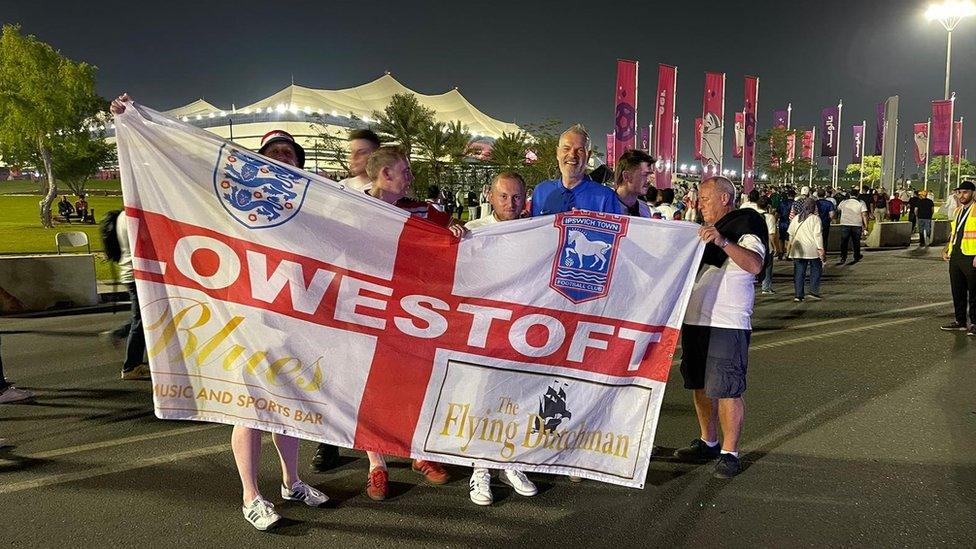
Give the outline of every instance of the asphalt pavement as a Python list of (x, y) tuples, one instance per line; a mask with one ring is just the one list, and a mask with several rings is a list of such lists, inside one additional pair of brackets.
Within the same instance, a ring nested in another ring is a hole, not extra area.
[(757, 296), (742, 446), (744, 472), (728, 482), (712, 478), (710, 467), (675, 463), (669, 454), (697, 436), (693, 407), (675, 366), (669, 382), (645, 490), (629, 489), (590, 481), (574, 484), (562, 477), (531, 475), (541, 489), (538, 497), (524, 498), (495, 481), (495, 505), (480, 508), (468, 501), (468, 469), (450, 468), (455, 477), (447, 486), (429, 486), (402, 459), (390, 462), (392, 498), (376, 503), (363, 494), (367, 461), (357, 452), (343, 450), (343, 465), (326, 474), (306, 470), (315, 444), (302, 444), (303, 479), (329, 494), (331, 501), (321, 510), (280, 501), (273, 447), (266, 442), (261, 478), (263, 492), (289, 520), (274, 533), (260, 533), (245, 522), (240, 511), (240, 487), (229, 446), (229, 426), (157, 420), (152, 413), (150, 383), (118, 380), (122, 352), (105, 347), (96, 334), (126, 321), (126, 312), (0, 319), (3, 358), (9, 379), (38, 393), (34, 403), (0, 406), (0, 435), (8, 444), (0, 450), (0, 545), (19, 547), (167, 547), (187, 544), (194, 547), (310, 547), (456, 547), (509, 546), (614, 547), (973, 546), (976, 536), (976, 338), (939, 331), (938, 326), (952, 320), (947, 271), (936, 250), (868, 251), (860, 264), (826, 268), (822, 302), (792, 303), (792, 265), (776, 263), (775, 296)]

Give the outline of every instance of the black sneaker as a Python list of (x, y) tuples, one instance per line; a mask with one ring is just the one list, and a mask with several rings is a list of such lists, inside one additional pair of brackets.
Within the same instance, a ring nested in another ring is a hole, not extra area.
[(313, 471), (320, 472), (324, 472), (334, 468), (339, 464), (339, 455), (338, 448), (329, 444), (320, 443), (311, 462), (311, 467)]
[(976, 324), (974, 324), (969, 327), (968, 333), (967, 331), (967, 336), (971, 336), (976, 337)]
[(967, 331), (967, 325), (957, 322), (953, 322), (946, 325), (941, 326), (940, 329), (944, 331)]
[(722, 479), (729, 479), (740, 473), (740, 460), (731, 454), (721, 454), (714, 467), (713, 474), (714, 477)]
[(674, 457), (683, 462), (705, 462), (714, 459), (719, 456), (721, 449), (721, 445), (717, 444), (713, 447), (709, 447), (706, 443), (699, 438), (695, 438), (688, 446), (675, 450)]
[(840, 261), (836, 263), (837, 266), (841, 266), (846, 264), (847, 262), (847, 260), (845, 259), (841, 259)]

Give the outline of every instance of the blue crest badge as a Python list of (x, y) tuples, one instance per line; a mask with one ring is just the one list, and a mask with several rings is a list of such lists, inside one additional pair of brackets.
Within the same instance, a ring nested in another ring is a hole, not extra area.
[(299, 211), (307, 193), (311, 180), (301, 175), (299, 169), (277, 165), (253, 153), (222, 145), (214, 172), (214, 187), (221, 204), (236, 220), (249, 228), (258, 229), (278, 226), (290, 220)]
[(626, 234), (629, 220), (625, 216), (588, 212), (557, 214), (554, 225), (560, 229), (560, 244), (555, 255), (550, 283), (550, 287), (574, 303), (580, 303), (605, 297), (610, 287), (613, 268), (620, 241)]

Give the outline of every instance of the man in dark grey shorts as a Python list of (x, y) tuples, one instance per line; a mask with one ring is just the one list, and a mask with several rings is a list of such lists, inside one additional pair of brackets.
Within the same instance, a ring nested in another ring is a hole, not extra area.
[[(739, 473), (738, 444), (744, 417), (743, 394), (745, 390), (754, 293), (754, 277), (763, 269), (768, 240), (768, 229), (763, 218), (753, 209), (734, 209), (735, 188), (725, 177), (711, 177), (700, 185), (700, 208), (706, 225), (698, 233), (707, 246), (692, 291), (682, 329), (682, 354), (681, 369), (685, 388), (694, 390), (694, 402), (701, 434), (689, 446), (675, 450), (674, 457), (687, 462), (703, 462), (718, 458), (713, 473), (718, 478), (730, 478)], [(721, 426), (722, 442), (720, 447), (717, 430)]]

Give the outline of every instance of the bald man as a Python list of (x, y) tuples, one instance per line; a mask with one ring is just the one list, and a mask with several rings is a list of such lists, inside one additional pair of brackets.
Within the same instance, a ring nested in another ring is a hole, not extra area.
[[(693, 390), (693, 398), (701, 434), (689, 446), (675, 450), (674, 457), (687, 462), (704, 462), (718, 458), (713, 471), (714, 477), (728, 479), (739, 473), (738, 444), (744, 417), (743, 394), (746, 388), (746, 374), (754, 294), (754, 276), (762, 271), (768, 246), (768, 230), (764, 219), (754, 209), (736, 209), (734, 202), (736, 191), (730, 180), (717, 176), (704, 180), (700, 187), (700, 208), (705, 224), (698, 232), (706, 247), (690, 298), (681, 334), (683, 354), (680, 367), (686, 389)], [(717, 432), (720, 425), (723, 440), (720, 447)]]

